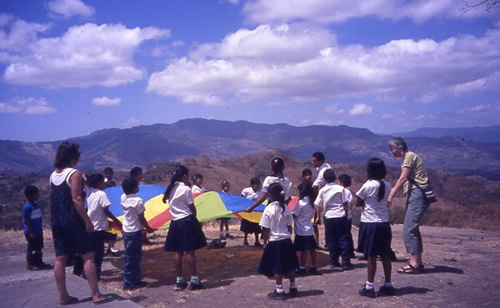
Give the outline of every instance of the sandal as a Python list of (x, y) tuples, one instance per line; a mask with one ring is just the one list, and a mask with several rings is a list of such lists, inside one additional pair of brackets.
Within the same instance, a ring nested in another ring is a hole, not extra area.
[(64, 306), (71, 305), (75, 304), (79, 302), (79, 299), (76, 297), (70, 296), (68, 300), (66, 302), (62, 303), (61, 302), (57, 305), (61, 306)]
[(415, 268), (415, 267), (408, 263), (407, 265), (397, 270), (397, 273), (400, 274), (420, 274), (421, 272), (421, 271), (420, 267)]

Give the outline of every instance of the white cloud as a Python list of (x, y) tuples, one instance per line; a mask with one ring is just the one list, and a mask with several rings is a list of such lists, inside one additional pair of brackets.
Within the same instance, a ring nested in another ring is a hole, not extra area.
[(432, 103), (438, 100), (441, 97), (436, 93), (433, 92), (429, 93), (422, 95), (414, 100), (416, 103), (427, 104)]
[(311, 119), (304, 119), (300, 121), (300, 124), (304, 126), (317, 125), (332, 125), (332, 121), (331, 120)]
[(351, 110), (349, 112), (350, 115), (352, 116), (367, 115), (372, 113), (374, 108), (366, 104), (355, 104)]
[(92, 100), (92, 104), (99, 106), (117, 106), (121, 104), (121, 98), (117, 97), (115, 98), (101, 97), (97, 97)]
[(487, 82), (487, 78), (481, 78), (476, 80), (464, 83), (451, 86), (449, 90), (453, 94), (458, 96), (461, 95), (472, 92), (476, 92), (477, 91), (485, 88)]
[(39, 115), (50, 114), (56, 112), (56, 109), (52, 107), (49, 103), (45, 98), (38, 98), (31, 97), (25, 98), (16, 99), (11, 102), (0, 102), (0, 113), (18, 113), (30, 115)]
[[(135, 66), (133, 59), (134, 54), (142, 42), (149, 40), (164, 38), (170, 36), (170, 31), (153, 27), (129, 29), (120, 24), (112, 25), (98, 25), (90, 23), (69, 28), (62, 36), (38, 39), (35, 34), (46, 29), (46, 25), (29, 24), (27, 34), (17, 35), (13, 31), (16, 24), (27, 24), (21, 20), (14, 24), (9, 35), (4, 32), (0, 32), (0, 36), (5, 35), (12, 43), (4, 44), (0, 43), (0, 58), (9, 63), (4, 74), (4, 81), (11, 84), (37, 86), (49, 88), (74, 87), (86, 87), (97, 85), (111, 87), (134, 82), (144, 77), (145, 71)], [(23, 50), (16, 50), (13, 46), (18, 41), (23, 41)], [(2, 53), (7, 55), (2, 57)]]
[(125, 127), (133, 127), (139, 125), (140, 121), (137, 117), (133, 117), (126, 119), (123, 125)]
[(333, 105), (329, 105), (325, 108), (325, 112), (327, 113), (338, 114), (343, 114), (345, 110), (337, 105), (339, 104), (335, 104)]
[(461, 18), (470, 18), (488, 14), (485, 10), (477, 10), (472, 14), (463, 14), (464, 3), (456, 0), (422, 0), (408, 1), (386, 0), (353, 0), (349, 1), (341, 0), (311, 0), (307, 1), (299, 0), (257, 0), (247, 2), (243, 10), (246, 17), (251, 23), (264, 23), (289, 22), (299, 20), (305, 20), (320, 23), (340, 23), (352, 18), (356, 18), (372, 16), (376, 18), (383, 19), (397, 20), (407, 18), (417, 22), (421, 22), (429, 19), (438, 17)]
[(87, 5), (80, 0), (54, 0), (46, 3), (48, 9), (51, 15), (58, 17), (68, 18), (73, 16), (77, 16), (90, 17), (95, 13), (95, 9)]
[(407, 113), (404, 111), (397, 111), (397, 112), (389, 114), (384, 114), (380, 117), (384, 120), (395, 120), (398, 122), (403, 122), (407, 121)]

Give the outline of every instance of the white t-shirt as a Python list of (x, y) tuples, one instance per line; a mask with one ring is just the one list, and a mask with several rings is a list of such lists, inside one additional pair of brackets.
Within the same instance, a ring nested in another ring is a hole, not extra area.
[(98, 189), (90, 188), (89, 193), (87, 197), (87, 201), (88, 215), (90, 219), (94, 226), (94, 231), (103, 231), (107, 230), (109, 224), (107, 219), (107, 215), (105, 214), (104, 209), (110, 206), (111, 204), (107, 195), (104, 191)]
[(388, 196), (391, 190), (391, 184), (384, 180), (385, 186), (385, 193), (384, 198), (380, 201), (377, 200), (378, 191), (380, 186), (380, 182), (375, 180), (369, 180), (365, 182), (361, 188), (356, 194), (360, 199), (364, 200), (365, 205), (362, 211), (361, 218), (361, 222), (389, 222), (388, 208), (387, 203)]
[(77, 171), (77, 169), (71, 168), (65, 168), (62, 172), (58, 173), (56, 169), (51, 175), (50, 178), (50, 183), (52, 183), (57, 186), (59, 186), (65, 181), (71, 188), (71, 185), (69, 181), (69, 179), (73, 173)]
[(174, 186), (170, 194), (169, 200), (170, 210), (171, 215), (173, 220), (178, 220), (188, 216), (192, 214), (191, 210), (189, 209), (189, 205), (194, 203), (194, 200), (191, 189), (186, 185), (183, 182), (177, 181)]
[(347, 202), (347, 198), (346, 191), (342, 186), (334, 183), (328, 183), (322, 188), (321, 188), (315, 201), (315, 206), (323, 208), (325, 218), (336, 218), (343, 217), (346, 215), (343, 204), (345, 202)]
[(285, 201), (289, 199), (290, 197), (290, 192), (292, 184), (292, 183), (289, 178), (285, 176), (281, 179), (275, 176), (267, 176), (264, 181), (262, 187), (262, 192), (263, 192), (267, 193), (268, 191), (269, 186), (274, 183), (279, 183), (282, 185), (285, 195)]
[(352, 200), (353, 202), (353, 198), (351, 190), (350, 192), (350, 187), (345, 187), (346, 194), (348, 205), (349, 210), (348, 215), (348, 220), (351, 219), (352, 219), (352, 210), (354, 206)]
[(246, 188), (244, 188), (241, 193), (242, 196), (249, 200), (257, 200), (262, 194), (263, 193), (262, 190), (258, 190), (256, 193), (251, 186)]
[(265, 209), (262, 215), (260, 222), (260, 226), (270, 229), (270, 236), (269, 241), (277, 241), (291, 238), (291, 235), (288, 231), (288, 226), (292, 226), (293, 218), (290, 210), (286, 205), (283, 214), (282, 209), (279, 204), (280, 203), (276, 201), (269, 204)]
[(324, 178), (324, 174), (325, 170), (330, 169), (331, 169), (331, 166), (327, 163), (326, 162), (321, 165), (321, 166), (317, 168), (318, 172), (318, 175), (316, 179), (313, 183), (313, 186), (315, 186), (319, 189), (323, 188), (326, 184), (326, 182)]
[(191, 190), (193, 194), (198, 193), (203, 193), (207, 191), (205, 188), (206, 187), (200, 187), (196, 185), (193, 185), (191, 189)]
[(312, 202), (308, 195), (298, 201), (293, 211), (297, 217), (295, 218), (294, 229), (296, 235), (305, 236), (313, 235), (314, 232), (311, 221), (315, 213), (315, 209), (312, 205)]
[(123, 232), (136, 232), (141, 230), (144, 228), (139, 219), (139, 215), (145, 211), (144, 201), (140, 197), (135, 194), (131, 194), (127, 195), (122, 193), (121, 200), (121, 205), (124, 212), (123, 218), (122, 225)]

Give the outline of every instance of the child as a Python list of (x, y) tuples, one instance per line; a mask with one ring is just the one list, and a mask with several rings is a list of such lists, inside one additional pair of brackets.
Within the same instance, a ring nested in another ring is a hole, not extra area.
[[(254, 246), (259, 247), (263, 246), (259, 241), (259, 237), (258, 235), (262, 232), (260, 227), (258, 223), (252, 222), (242, 218), (241, 222), (240, 231), (244, 232), (244, 245), (247, 246), (249, 245), (248, 240), (248, 233), (254, 233), (255, 237), (255, 241)], [(247, 199), (251, 200), (255, 200), (259, 198), (262, 194), (261, 187), (261, 180), (257, 177), (253, 177), (250, 181), (251, 186), (243, 189), (241, 195)]]
[(182, 260), (185, 252), (187, 257), (187, 261), (191, 271), (191, 281), (189, 286), (191, 290), (197, 290), (203, 288), (197, 273), (195, 250), (199, 249), (207, 245), (205, 236), (203, 232), (200, 224), (196, 217), (197, 212), (194, 205), (194, 201), (191, 190), (187, 185), (189, 178), (188, 169), (184, 166), (178, 164), (173, 173), (170, 182), (163, 197), (163, 202), (169, 201), (171, 215), (172, 219), (166, 239), (164, 250), (175, 252), (175, 267), (177, 276), (174, 290), (179, 291), (185, 289), (188, 285), (184, 280), (182, 273)]
[(97, 173), (89, 175), (87, 180), (90, 187), (91, 187), (87, 199), (87, 205), (88, 203), (87, 211), (89, 218), (94, 226), (94, 230), (91, 235), (91, 241), (93, 249), (97, 273), (98, 280), (100, 279), (101, 267), (104, 255), (104, 243), (107, 238), (107, 230), (109, 226), (108, 217), (119, 227), (123, 226), (121, 223), (109, 210), (110, 202), (107, 195), (103, 190), (106, 186), (103, 175)]
[(305, 182), (311, 182), (312, 184), (312, 171), (308, 168), (306, 168), (302, 170), (302, 181)]
[(133, 167), (130, 171), (130, 177), (135, 179), (139, 186), (144, 184), (143, 181), (143, 169), (137, 166), (135, 167)]
[(348, 215), (348, 220), (347, 224), (348, 232), (349, 247), (350, 255), (351, 258), (355, 258), (354, 251), (354, 247), (352, 233), (352, 209), (354, 205), (352, 201), (353, 198), (350, 189), (351, 184), (352, 186), (352, 181), (351, 177), (347, 174), (344, 173), (339, 176), (339, 184), (345, 188), (349, 210)]
[[(342, 267), (343, 270), (350, 270), (354, 268), (350, 261), (349, 246), (347, 231), (347, 225), (348, 205), (346, 193), (345, 189), (341, 186), (335, 183), (336, 177), (335, 172), (331, 169), (326, 169), (324, 172), (325, 187), (321, 188), (314, 203), (318, 210), (318, 215), (317, 222), (320, 223), (322, 211), (324, 211), (325, 221), (325, 239), (330, 255), (330, 264), (334, 267)], [(342, 259), (342, 265), (338, 262), (339, 252), (341, 253)]]
[(374, 280), (377, 264), (377, 256), (381, 256), (385, 277), (384, 285), (379, 288), (379, 295), (394, 295), (394, 289), (391, 282), (391, 273), (392, 267), (390, 255), (392, 234), (389, 222), (388, 207), (387, 199), (391, 188), (391, 184), (384, 180), (386, 173), (384, 161), (378, 158), (373, 158), (368, 161), (367, 168), (367, 175), (368, 179), (356, 194), (357, 198), (356, 206), (363, 207), (360, 225), (357, 251), (363, 253), (367, 258), (367, 277), (366, 285), (359, 291), (359, 295), (374, 298), (376, 295), (374, 289)]
[(317, 274), (316, 265), (316, 250), (317, 244), (313, 234), (313, 227), (311, 222), (316, 212), (313, 202), (315, 198), (315, 193), (311, 182), (303, 182), (298, 186), (299, 200), (293, 211), (295, 236), (294, 246), (296, 251), (301, 251), (299, 271), (298, 269), (297, 273), (302, 275), (306, 273), (306, 267), (307, 252), (309, 252), (311, 260), (311, 266), (309, 270), (310, 274)]
[(202, 175), (197, 173), (198, 174), (193, 175), (193, 182), (194, 184), (191, 189), (193, 194), (198, 193), (203, 193), (207, 191), (202, 185), (203, 185), (203, 177)]
[[(227, 238), (232, 239), (233, 237), (229, 232), (229, 222), (230, 218), (226, 217), (217, 218), (220, 222), (220, 239), (223, 240)], [(224, 181), (221, 181), (221, 191), (225, 193), (229, 193), (230, 189), (230, 182), (226, 180), (222, 180)], [(224, 227), (226, 231), (224, 233)]]
[(276, 284), (276, 289), (272, 292), (268, 293), (268, 298), (275, 299), (284, 300), (286, 295), (283, 289), (283, 275), (287, 275), (290, 281), (289, 294), (292, 296), (296, 296), (298, 292), (295, 282), (295, 272), (299, 267), (297, 258), (294, 247), (291, 240), (291, 234), (293, 218), (290, 210), (285, 203), (285, 195), (282, 186), (278, 183), (272, 183), (268, 188), (268, 192), (270, 204), (264, 210), (260, 223), (261, 227), (262, 225), (264, 241), (266, 245), (259, 265), (258, 272), (270, 278), (274, 276)]
[(43, 262), (42, 257), (43, 256), (42, 251), (44, 244), (42, 222), (42, 213), (38, 202), (39, 196), (39, 190), (36, 186), (28, 185), (24, 192), (27, 199), (23, 207), (23, 222), (25, 238), (28, 244), (26, 257), (27, 265), (27, 269), (32, 270), (52, 269), (52, 266)]
[(141, 198), (136, 195), (139, 190), (138, 182), (133, 178), (127, 178), (122, 182), (122, 186), (124, 193), (121, 197), (121, 204), (124, 213), (122, 226), (123, 230), (123, 237), (125, 250), (124, 265), (124, 277), (123, 290), (132, 290), (147, 286), (147, 283), (140, 280), (140, 265), (142, 253), (142, 231), (144, 227), (149, 234), (156, 230), (150, 227), (144, 216), (145, 209), (144, 202)]
[[(321, 250), (326, 250), (326, 249), (319, 246), (319, 227), (317, 223), (316, 224), (317, 217), (317, 213), (315, 213), (314, 218), (314, 223), (312, 224), (313, 228), (314, 235), (316, 243), (316, 249)], [(302, 172), (302, 182), (307, 182), (312, 184), (312, 172), (309, 168), (305, 168)], [(311, 200), (313, 203), (314, 198)]]
[(114, 171), (111, 167), (106, 167), (103, 172), (105, 177), (104, 181), (106, 185), (106, 187), (116, 187), (117, 185), (117, 183), (114, 179), (113, 181)]
[[(106, 254), (113, 254), (111, 255), (116, 256), (118, 255), (118, 251), (119, 250), (114, 247), (116, 242), (117, 236), (118, 235), (110, 232), (106, 232), (106, 241), (108, 244), (108, 248), (106, 252)], [(106, 187), (115, 187), (119, 184), (113, 179), (114, 175), (114, 170), (110, 167), (106, 167), (103, 172), (104, 172), (105, 181)]]
[(291, 198), (290, 193), (292, 183), (288, 177), (284, 175), (285, 166), (283, 158), (276, 156), (271, 159), (271, 166), (272, 174), (266, 177), (263, 183), (262, 190), (262, 195), (250, 206), (244, 212), (250, 212), (259, 205), (267, 199), (269, 195), (268, 190), (269, 186), (273, 183), (280, 183), (284, 191), (285, 197), (285, 202), (287, 205)]

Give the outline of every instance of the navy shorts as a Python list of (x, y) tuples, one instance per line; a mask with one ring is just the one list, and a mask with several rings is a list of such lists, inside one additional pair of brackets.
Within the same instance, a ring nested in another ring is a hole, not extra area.
[(294, 246), (296, 251), (301, 251), (312, 250), (316, 249), (317, 245), (316, 241), (313, 235), (306, 236), (296, 235), (295, 234)]

